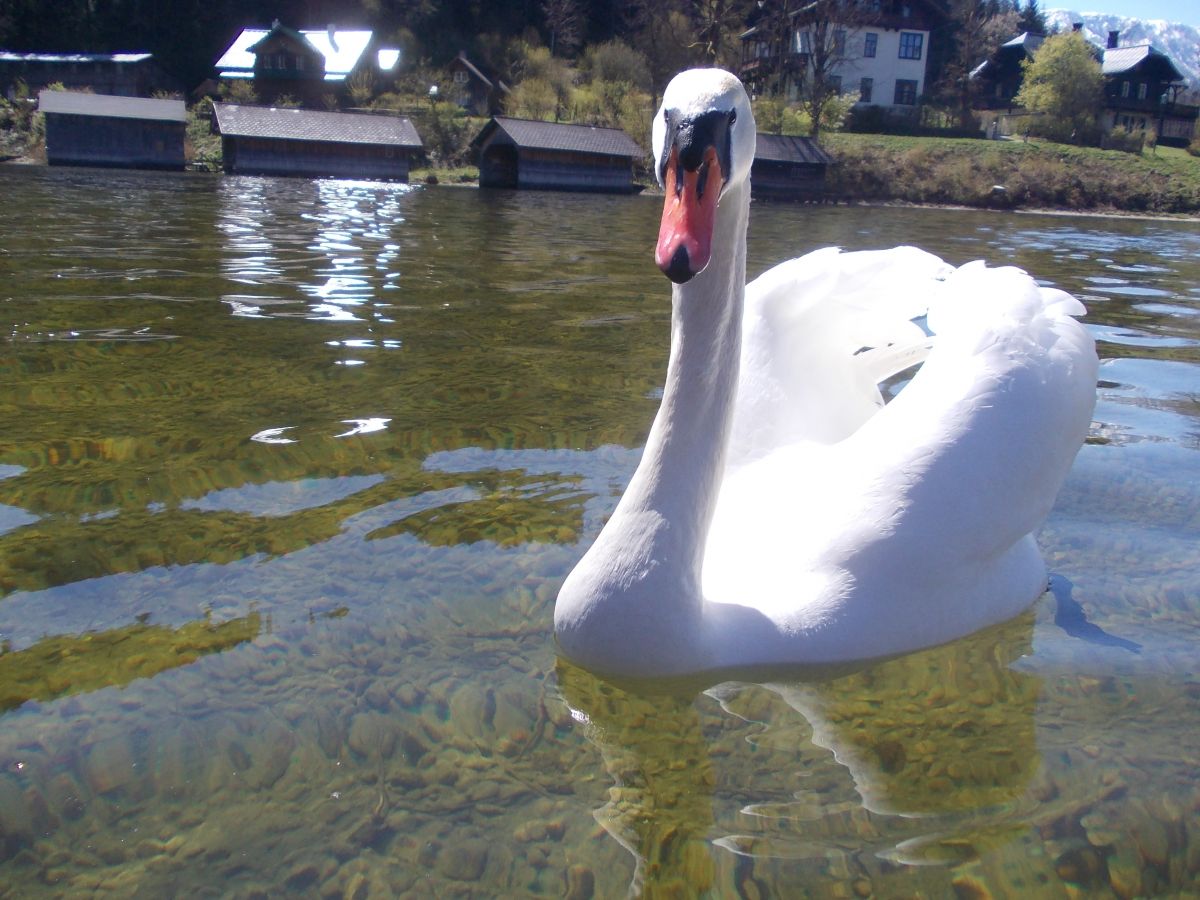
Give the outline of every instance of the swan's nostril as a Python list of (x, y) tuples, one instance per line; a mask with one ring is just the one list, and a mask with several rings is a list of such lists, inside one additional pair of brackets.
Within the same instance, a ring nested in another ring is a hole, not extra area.
[(689, 281), (696, 273), (692, 271), (688, 252), (685, 246), (680, 245), (673, 254), (669, 264), (663, 271), (672, 282), (679, 284)]

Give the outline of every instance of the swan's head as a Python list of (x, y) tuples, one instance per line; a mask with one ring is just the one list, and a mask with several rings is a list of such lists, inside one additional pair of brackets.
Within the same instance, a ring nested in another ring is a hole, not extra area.
[(653, 122), (653, 146), (657, 178), (667, 195), (656, 250), (656, 262), (672, 281), (682, 284), (701, 272), (708, 265), (717, 206), (728, 187), (747, 181), (755, 153), (756, 129), (749, 99), (739, 79), (721, 69), (693, 69), (678, 74), (665, 89), (662, 106)]

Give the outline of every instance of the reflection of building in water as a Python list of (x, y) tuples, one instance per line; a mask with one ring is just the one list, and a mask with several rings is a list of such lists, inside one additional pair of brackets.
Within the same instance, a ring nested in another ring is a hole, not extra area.
[[(389, 301), (382, 295), (395, 287), (406, 186), (346, 181), (284, 181), (250, 178), (225, 179), (220, 186), (221, 212), (218, 227), (225, 237), (224, 271), (237, 287), (221, 297), (236, 316), (267, 318), (297, 318), (349, 322), (388, 319)], [(382, 341), (372, 346), (388, 349)], [(358, 342), (357, 349), (368, 349)]]

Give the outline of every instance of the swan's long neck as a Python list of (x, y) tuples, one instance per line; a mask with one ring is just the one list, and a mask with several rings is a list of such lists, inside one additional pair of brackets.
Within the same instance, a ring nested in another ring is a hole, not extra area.
[(739, 185), (723, 195), (714, 228), (712, 261), (704, 271), (689, 281), (673, 287), (671, 347), (662, 403), (649, 434), (644, 456), (626, 495), (629, 510), (656, 511), (669, 526), (658, 535), (659, 557), (674, 571), (675, 590), (694, 603), (700, 602), (699, 584), (706, 536), (720, 488), (738, 379), (744, 290), (748, 193)]
[(671, 349), (662, 404), (652, 426), (641, 461), (623, 497), (599, 537), (564, 584), (555, 607), (556, 632), (565, 651), (578, 662), (603, 670), (636, 671), (655, 657), (652, 668), (685, 670), (694, 663), (690, 656), (703, 652), (699, 638), (703, 605), (701, 576), (706, 538), (720, 489), (738, 379), (749, 201), (749, 184), (731, 185), (722, 196), (714, 224), (711, 261), (703, 272), (673, 290)]

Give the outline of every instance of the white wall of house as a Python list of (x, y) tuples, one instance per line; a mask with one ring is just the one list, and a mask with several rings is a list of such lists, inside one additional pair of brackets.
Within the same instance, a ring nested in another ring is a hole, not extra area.
[[(862, 103), (902, 109), (913, 106), (924, 91), (926, 66), (929, 53), (929, 32), (924, 30), (866, 27), (846, 29), (844, 53), (831, 72), (840, 79), (842, 92), (857, 96), (862, 95)], [(806, 52), (810, 38), (802, 30), (795, 34), (796, 52)], [(798, 86), (792, 83), (789, 88), (789, 99), (795, 100)]]

